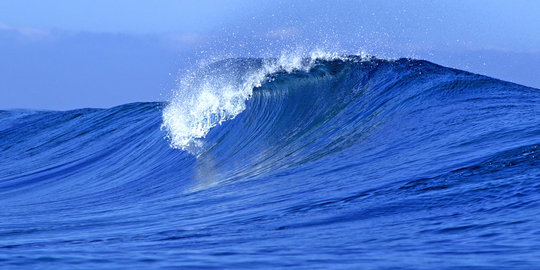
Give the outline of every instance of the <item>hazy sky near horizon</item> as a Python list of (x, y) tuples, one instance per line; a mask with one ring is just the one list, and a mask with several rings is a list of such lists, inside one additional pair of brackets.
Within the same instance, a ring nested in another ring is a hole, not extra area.
[(166, 100), (181, 70), (190, 67), (195, 61), (213, 57), (258, 56), (273, 56), (284, 50), (301, 47), (307, 50), (318, 48), (346, 53), (364, 52), (383, 57), (414, 57), (534, 87), (540, 87), (540, 1), (498, 1), (494, 0), (458, 1), (406, 1), (209, 1), (26, 1), (0, 1), (0, 108), (70, 109), (84, 107), (107, 107), (137, 101)]

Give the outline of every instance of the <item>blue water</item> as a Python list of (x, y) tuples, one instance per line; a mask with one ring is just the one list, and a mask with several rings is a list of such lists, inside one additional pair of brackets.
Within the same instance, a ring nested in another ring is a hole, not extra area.
[[(387, 60), (353, 57), (316, 60), (303, 68), (282, 66), (262, 74), (259, 83), (242, 84), (250, 90), (226, 104), (218, 94), (205, 99), (209, 105), (194, 113), (197, 104), (188, 103), (198, 99), (181, 92), (169, 103), (132, 103), (108, 109), (81, 109), (69, 111), (44, 111), (16, 110), (0, 111), (0, 268), (70, 269), (165, 268), (192, 269), (231, 268), (358, 269), (401, 268), (416, 269), (497, 268), (540, 269), (540, 90), (411, 59)], [(191, 78), (191, 82), (226, 80), (246, 83), (244, 75), (264, 67), (263, 59), (232, 59), (209, 65), (201, 78)]]

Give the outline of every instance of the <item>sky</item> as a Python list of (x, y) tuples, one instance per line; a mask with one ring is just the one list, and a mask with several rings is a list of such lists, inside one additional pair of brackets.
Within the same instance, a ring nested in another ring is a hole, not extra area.
[(87, 107), (109, 107), (131, 102), (167, 100), (183, 70), (193, 68), (197, 61), (227, 57), (267, 57), (279, 55), (281, 51), (299, 48), (310, 50), (316, 48), (344, 53), (366, 53), (386, 58), (412, 57), (533, 87), (540, 87), (540, 1), (458, 0), (424, 1), (420, 0), (326, 1), (139, 1), (0, 1), (0, 109), (26, 108), (31, 109), (63, 110)]

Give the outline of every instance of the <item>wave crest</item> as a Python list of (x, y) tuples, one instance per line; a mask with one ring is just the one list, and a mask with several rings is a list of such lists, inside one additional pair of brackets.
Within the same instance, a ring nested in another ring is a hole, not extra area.
[(254, 88), (259, 87), (274, 74), (280, 72), (291, 73), (297, 71), (309, 71), (318, 60), (327, 60), (346, 59), (337, 54), (320, 51), (313, 51), (308, 54), (296, 53), (283, 53), (279, 58), (263, 59), (229, 59), (213, 63), (193, 72), (187, 72), (180, 81), (179, 86), (169, 104), (164, 108), (162, 129), (166, 130), (171, 147), (188, 151), (193, 153), (202, 146), (201, 139), (205, 137), (209, 130), (225, 121), (232, 119), (245, 110), (246, 102), (252, 95)]

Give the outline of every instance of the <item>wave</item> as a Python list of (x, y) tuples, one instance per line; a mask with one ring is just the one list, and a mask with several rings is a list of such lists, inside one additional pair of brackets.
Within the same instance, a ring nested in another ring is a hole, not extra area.
[(38, 265), (44, 261), (68, 269), (76, 263), (88, 268), (149, 266), (156, 262), (173, 267), (330, 267), (334, 266), (417, 267), (427, 260), (438, 266), (534, 266), (538, 261), (538, 193), (540, 129), (540, 90), (534, 89), (414, 59), (385, 60), (364, 56), (345, 56), (317, 53), (304, 57), (286, 55), (273, 59), (227, 59), (187, 73), (171, 101), (127, 104), (108, 109), (82, 109), (64, 112), (46, 111), (0, 111), (0, 249), (0, 264)]
[(283, 55), (275, 59), (232, 59), (220, 61), (190, 73), (183, 77), (173, 99), (163, 112), (163, 127), (167, 129), (172, 148), (191, 149), (201, 144), (200, 138), (204, 138), (211, 128), (233, 118), (240, 113), (245, 110), (245, 101), (252, 96), (253, 90), (269, 80), (272, 75), (280, 72), (291, 73), (295, 71), (309, 71), (319, 60), (346, 59), (333, 54), (315, 52), (307, 59), (298, 54)]

